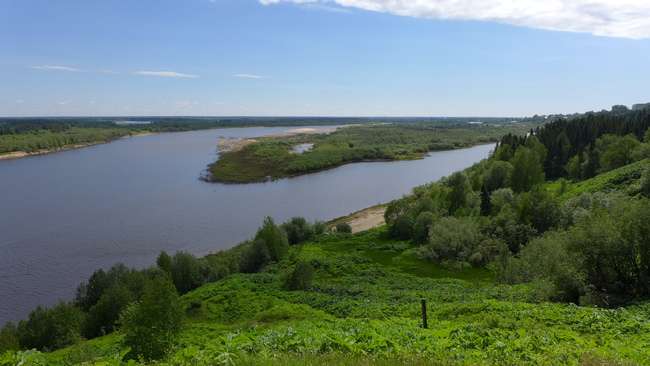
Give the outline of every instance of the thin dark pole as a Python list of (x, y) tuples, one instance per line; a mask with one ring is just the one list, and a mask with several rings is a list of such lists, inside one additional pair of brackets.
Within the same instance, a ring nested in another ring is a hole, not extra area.
[(421, 299), (421, 303), (422, 321), (422, 326), (424, 329), (428, 329), (427, 314), (426, 299)]

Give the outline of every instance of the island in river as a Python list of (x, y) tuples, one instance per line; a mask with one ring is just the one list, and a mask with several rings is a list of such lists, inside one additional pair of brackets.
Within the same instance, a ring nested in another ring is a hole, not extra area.
[(349, 163), (367, 161), (387, 161), (420, 159), (432, 151), (449, 150), (494, 142), (501, 136), (508, 133), (522, 134), (530, 127), (524, 124), (494, 125), (480, 125), (458, 124), (451, 125), (421, 124), (398, 124), (382, 123), (380, 124), (344, 126), (322, 133), (301, 132), (279, 136), (270, 136), (254, 139), (230, 140), (220, 140), (219, 144), (220, 154), (219, 159), (210, 165), (205, 179), (213, 182), (230, 183), (253, 183), (301, 175), (332, 168)]

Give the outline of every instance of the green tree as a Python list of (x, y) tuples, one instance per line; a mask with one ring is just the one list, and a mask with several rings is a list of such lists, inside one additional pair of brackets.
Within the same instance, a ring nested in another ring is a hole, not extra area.
[(174, 286), (168, 276), (160, 274), (147, 282), (142, 298), (139, 302), (129, 305), (121, 315), (120, 322), (123, 335), (123, 344), (130, 348), (131, 356), (135, 358), (142, 358), (146, 360), (155, 360), (163, 358), (171, 349), (175, 343), (182, 326), (182, 318), (183, 312), (178, 295)]
[(494, 160), (496, 161), (491, 162), (490, 166), (484, 174), (483, 182), (486, 188), (490, 193), (498, 189), (508, 187), (510, 183), (510, 178), (512, 173), (513, 167), (509, 162)]
[(530, 149), (525, 147), (519, 147), (516, 152), (512, 162), (513, 166), (512, 181), (512, 187), (515, 192), (525, 192), (530, 190), (535, 186), (544, 182), (545, 177), (542, 163), (537, 153)]
[(307, 241), (313, 238), (314, 234), (313, 227), (304, 218), (300, 217), (295, 217), (287, 222), (281, 225), (287, 236), (288, 241), (290, 245), (293, 245)]
[(28, 319), (20, 322), (18, 326), (18, 336), (21, 347), (30, 349), (33, 348), (44, 351), (50, 351), (65, 347), (75, 343), (80, 339), (81, 328), (84, 318), (84, 316), (80, 309), (68, 303), (61, 303), (48, 309), (39, 306), (29, 314)]
[(342, 223), (338, 223), (335, 228), (337, 233), (348, 233), (346, 234), (352, 233), (352, 229), (349, 223), (343, 222)]
[(114, 331), (117, 322), (122, 311), (131, 303), (135, 300), (134, 296), (129, 289), (122, 285), (116, 285), (107, 290), (96, 304), (91, 307), (83, 327), (83, 335), (87, 338), (94, 338)]
[(297, 263), (294, 269), (288, 278), (285, 284), (285, 287), (290, 290), (304, 290), (308, 289), (311, 285), (315, 271), (313, 267), (310, 263), (301, 261)]
[(467, 196), (471, 191), (471, 187), (469, 181), (467, 177), (464, 173), (460, 172), (456, 172), (449, 177), (447, 181), (447, 185), (452, 189), (449, 195), (450, 203), (450, 213), (452, 214), (456, 212), (457, 210), (466, 206), (468, 200)]
[(430, 212), (421, 212), (418, 216), (413, 227), (413, 239), (416, 243), (421, 244), (426, 243), (429, 237), (429, 232), (430, 228), (433, 224), (435, 215)]
[(259, 239), (247, 244), (241, 255), (239, 266), (239, 270), (245, 273), (255, 273), (261, 270), (265, 265), (271, 261), (271, 256), (268, 247), (264, 241), (264, 240)]
[(186, 293), (198, 287), (202, 284), (203, 280), (201, 273), (201, 266), (198, 259), (190, 253), (184, 252), (177, 252), (172, 258), (171, 273), (171, 277), (174, 284), (179, 293), (182, 294)]
[(633, 135), (620, 136), (612, 135), (604, 135), (595, 142), (600, 155), (600, 163), (601, 171), (609, 171), (623, 166), (633, 162), (634, 151), (639, 147), (640, 143)]
[(158, 267), (159, 268), (165, 272), (171, 274), (172, 270), (172, 259), (170, 255), (166, 252), (165, 251), (161, 251), (161, 252), (157, 258), (156, 262)]
[(6, 351), (16, 351), (20, 349), (17, 327), (11, 322), (7, 322), (0, 330), (0, 355)]
[(271, 217), (266, 217), (262, 226), (258, 231), (255, 237), (255, 240), (263, 240), (267, 247), (272, 261), (279, 261), (287, 254), (289, 245), (285, 233), (276, 225)]

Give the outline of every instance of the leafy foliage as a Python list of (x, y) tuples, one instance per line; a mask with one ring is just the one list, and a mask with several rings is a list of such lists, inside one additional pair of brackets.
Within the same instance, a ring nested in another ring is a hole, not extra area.
[(182, 311), (177, 292), (172, 283), (166, 275), (159, 275), (147, 282), (141, 301), (131, 305), (123, 312), (120, 322), (122, 331), (124, 335), (123, 344), (130, 349), (133, 356), (149, 360), (160, 359), (170, 352), (181, 329)]

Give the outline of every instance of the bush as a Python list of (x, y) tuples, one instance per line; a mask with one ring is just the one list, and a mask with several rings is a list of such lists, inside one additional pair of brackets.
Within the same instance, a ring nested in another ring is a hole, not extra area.
[(346, 234), (352, 233), (352, 228), (350, 225), (350, 224), (344, 222), (342, 223), (338, 223), (335, 227), (337, 233), (348, 233)]
[(287, 222), (281, 225), (287, 236), (288, 241), (290, 245), (294, 245), (300, 243), (310, 240), (314, 237), (314, 230), (312, 226), (305, 219), (301, 217), (295, 217)]
[(266, 243), (262, 240), (255, 240), (252, 242), (247, 244), (240, 258), (239, 271), (246, 273), (255, 273), (260, 271), (265, 265), (271, 261), (271, 257)]
[(161, 274), (148, 281), (146, 285), (141, 301), (127, 306), (120, 319), (121, 329), (124, 336), (122, 341), (125, 346), (130, 348), (130, 357), (135, 358), (142, 358), (146, 360), (154, 360), (163, 358), (171, 349), (181, 328), (183, 311), (175, 288), (168, 276)]
[(131, 292), (124, 285), (118, 285), (112, 287), (104, 293), (98, 302), (90, 308), (89, 312), (83, 327), (83, 335), (87, 338), (92, 338), (104, 335), (113, 331), (121, 313), (129, 304), (136, 300)]
[(414, 224), (413, 221), (409, 215), (404, 215), (397, 218), (393, 224), (389, 226), (389, 233), (391, 237), (396, 239), (403, 240), (410, 240), (413, 236), (413, 228)]
[(479, 225), (475, 220), (468, 218), (442, 217), (431, 226), (429, 244), (424, 248), (423, 253), (428, 258), (438, 262), (447, 260), (464, 262), (468, 262), (470, 257), (477, 252), (479, 245), (485, 238), (481, 233)]
[(579, 267), (579, 259), (569, 252), (567, 237), (563, 232), (551, 232), (543, 237), (532, 240), (527, 246), (522, 249), (519, 256), (507, 259), (498, 270), (498, 277), (501, 281), (509, 283), (534, 282), (547, 282), (553, 285), (550, 294), (552, 299), (577, 303), (584, 292), (585, 284), (585, 278)]
[(16, 326), (11, 322), (7, 322), (0, 330), (0, 354), (6, 351), (16, 351), (20, 349), (20, 346), (18, 336), (18, 332)]
[(204, 282), (201, 273), (201, 265), (198, 259), (190, 253), (184, 252), (178, 252), (172, 257), (171, 266), (171, 278), (177, 290), (181, 295), (199, 287)]
[(262, 226), (258, 231), (255, 237), (255, 241), (261, 240), (266, 244), (271, 260), (278, 261), (282, 259), (287, 253), (289, 244), (285, 233), (276, 225), (271, 217), (266, 217)]
[(430, 212), (422, 212), (417, 218), (415, 223), (413, 227), (413, 239), (416, 243), (421, 244), (426, 243), (429, 237), (429, 232), (430, 228), (433, 224), (435, 216)]
[(304, 290), (308, 289), (311, 285), (314, 273), (314, 268), (310, 263), (304, 262), (298, 262), (293, 271), (287, 279), (285, 286), (288, 290)]
[(22, 348), (32, 349), (33, 348), (44, 351), (50, 351), (65, 347), (75, 343), (80, 339), (81, 327), (83, 322), (84, 316), (82, 312), (79, 308), (68, 303), (61, 303), (49, 309), (47, 309), (39, 306), (29, 314), (28, 319), (20, 322), (17, 331), (20, 344)]
[(649, 198), (650, 198), (650, 168), (644, 171), (641, 178), (640, 183), (640, 192), (645, 196)]

